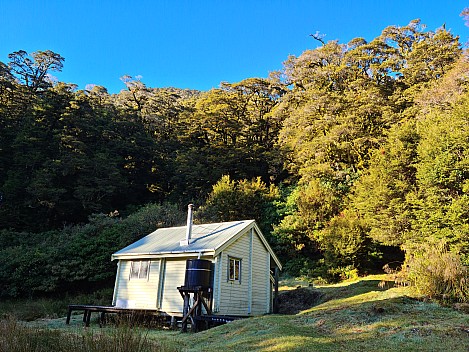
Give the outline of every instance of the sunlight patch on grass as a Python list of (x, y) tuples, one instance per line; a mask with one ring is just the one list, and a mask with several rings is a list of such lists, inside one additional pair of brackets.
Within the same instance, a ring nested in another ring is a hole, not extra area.
[(376, 289), (363, 293), (358, 293), (354, 295), (349, 295), (347, 296), (347, 292), (341, 292), (345, 295), (348, 297), (340, 298), (330, 299), (323, 303), (311, 308), (303, 311), (299, 314), (308, 314), (315, 311), (326, 310), (340, 310), (346, 307), (355, 306), (360, 304), (373, 302), (380, 301), (406, 296), (412, 294), (409, 288), (405, 287), (393, 288), (386, 290), (379, 290), (377, 286)]
[(288, 277), (283, 279), (279, 281), (279, 291), (284, 291), (293, 290), (297, 288), (298, 287), (308, 287), (312, 284), (308, 280), (301, 278)]
[(286, 336), (271, 338), (263, 341), (255, 345), (256, 350), (263, 351), (303, 351), (308, 346), (312, 346), (314, 345), (319, 346), (323, 344), (327, 344), (331, 343), (330, 338), (321, 337), (323, 338), (316, 337), (316, 338), (298, 335), (292, 335), (290, 336)]

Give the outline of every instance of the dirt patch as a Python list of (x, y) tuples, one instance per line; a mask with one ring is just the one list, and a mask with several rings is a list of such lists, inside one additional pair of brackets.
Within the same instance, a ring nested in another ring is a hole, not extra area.
[(469, 314), (469, 303), (455, 303), (453, 307), (457, 310), (464, 313)]
[(297, 289), (279, 292), (278, 301), (279, 309), (278, 313), (281, 314), (291, 314), (291, 315), (299, 313), (299, 312), (310, 308), (319, 303), (322, 293), (317, 290), (313, 288), (307, 287), (298, 287)]

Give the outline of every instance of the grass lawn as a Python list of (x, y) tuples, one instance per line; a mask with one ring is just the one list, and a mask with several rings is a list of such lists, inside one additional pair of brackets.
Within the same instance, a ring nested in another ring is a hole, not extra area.
[[(317, 287), (323, 294), (321, 299), (322, 303), (294, 315), (272, 315), (240, 320), (202, 332), (183, 334), (177, 331), (140, 329), (139, 333), (155, 347), (141, 350), (162, 351), (351, 351), (469, 351), (469, 314), (433, 303), (419, 300), (409, 287), (378, 287), (386, 276), (370, 276), (353, 282)], [(37, 320), (26, 324), (33, 329), (58, 330), (65, 334), (112, 335), (115, 328), (111, 327), (101, 329), (95, 325), (87, 329), (82, 328), (81, 314), (73, 317), (71, 326), (65, 326), (65, 318), (57, 319)]]
[(432, 303), (428, 303), (417, 300), (409, 287), (382, 289), (377, 287), (383, 276), (371, 276), (358, 281), (330, 286), (321, 287), (325, 302), (293, 316), (280, 316), (274, 315), (234, 322), (202, 333), (181, 336), (178, 342), (190, 351), (241, 351), (245, 350), (256, 351), (437, 351), (469, 351), (469, 315)]

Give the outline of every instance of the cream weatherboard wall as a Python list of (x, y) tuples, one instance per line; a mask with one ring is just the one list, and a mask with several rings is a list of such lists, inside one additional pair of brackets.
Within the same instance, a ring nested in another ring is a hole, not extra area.
[[(246, 233), (221, 253), (221, 266), (219, 274), (219, 287), (220, 293), (216, 292), (217, 297), (219, 297), (219, 314), (226, 315), (248, 315), (248, 299), (247, 301), (249, 282), (248, 272), (249, 266), (249, 238)], [(228, 281), (228, 265), (230, 256), (241, 260), (240, 282)]]
[[(215, 302), (215, 312), (219, 314), (228, 315), (241, 315), (241, 316), (265, 314), (270, 312), (270, 255), (253, 228), (245, 233), (236, 241), (225, 249), (217, 258), (215, 266), (218, 271), (215, 276), (214, 290)], [(229, 257), (241, 260), (241, 273), (239, 281), (232, 281), (228, 280)]]
[(270, 255), (259, 238), (258, 236), (253, 236), (252, 265), (251, 263), (252, 271), (252, 314), (255, 315), (270, 313), (270, 299), (271, 295), (270, 272)]
[(157, 305), (160, 265), (160, 260), (151, 261), (147, 278), (135, 279), (130, 279), (131, 260), (120, 260), (118, 263), (118, 267), (113, 301), (113, 305), (127, 308), (150, 309), (157, 309)]
[(169, 314), (182, 314), (183, 306), (183, 300), (177, 288), (184, 285), (186, 262), (187, 258), (172, 259), (166, 258), (161, 258), (150, 262), (150, 270), (147, 278), (143, 279), (130, 279), (131, 260), (119, 260), (114, 293), (113, 305), (125, 308), (148, 309), (159, 310)]

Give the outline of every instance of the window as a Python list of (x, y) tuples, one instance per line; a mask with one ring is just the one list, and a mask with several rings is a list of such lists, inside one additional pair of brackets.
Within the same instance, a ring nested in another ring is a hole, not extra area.
[(228, 281), (235, 281), (240, 282), (241, 280), (241, 259), (229, 257), (228, 274)]
[(147, 279), (149, 271), (149, 269), (150, 261), (131, 261), (130, 275), (129, 279)]

